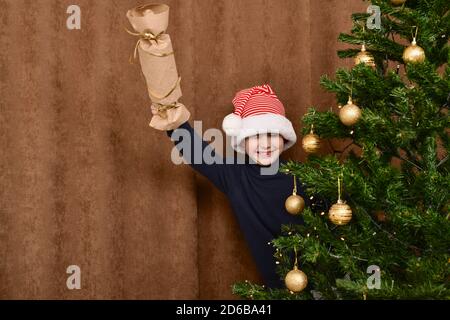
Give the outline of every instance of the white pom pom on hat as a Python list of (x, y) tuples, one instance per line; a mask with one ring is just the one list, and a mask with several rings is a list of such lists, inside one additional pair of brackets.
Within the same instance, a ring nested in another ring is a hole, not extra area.
[(232, 136), (231, 143), (232, 148), (238, 152), (245, 153), (245, 149), (244, 144), (245, 138), (260, 133), (267, 133), (271, 132), (280, 134), (285, 138), (284, 151), (295, 143), (297, 138), (291, 122), (285, 116), (285, 108), (268, 83), (260, 86), (256, 86), (242, 90), (237, 93), (232, 101), (234, 106), (234, 112), (227, 115), (222, 122), (222, 128), (228, 136)]
[(237, 136), (239, 133), (242, 126), (242, 119), (239, 115), (232, 113), (227, 115), (224, 119), (222, 123), (222, 128), (228, 136)]

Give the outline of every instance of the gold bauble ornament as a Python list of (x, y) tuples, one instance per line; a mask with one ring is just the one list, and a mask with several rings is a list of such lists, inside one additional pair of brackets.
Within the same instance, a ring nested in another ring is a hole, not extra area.
[(358, 122), (360, 118), (362, 113), (360, 108), (357, 105), (353, 104), (352, 99), (350, 96), (349, 99), (346, 105), (341, 108), (340, 107), (339, 117), (341, 121), (344, 125), (349, 126), (353, 125)]
[(288, 197), (285, 202), (285, 207), (288, 212), (293, 215), (296, 215), (302, 212), (305, 206), (305, 202), (302, 196), (297, 195), (297, 189), (296, 178), (294, 175), (294, 183), (293, 194)]
[(407, 0), (390, 0), (392, 4), (396, 6), (404, 4), (406, 1)]
[(298, 214), (303, 211), (305, 205), (305, 201), (304, 200), (301, 196), (294, 194), (293, 194), (286, 199), (285, 204), (286, 209), (290, 214), (294, 215)]
[(402, 57), (405, 63), (422, 63), (425, 59), (425, 53), (423, 49), (419, 46), (418, 46), (416, 42), (416, 38), (413, 38), (411, 45), (406, 48), (405, 49)]
[(294, 266), (293, 270), (289, 271), (286, 276), (285, 279), (285, 284), (288, 289), (293, 292), (300, 292), (306, 288), (308, 282), (306, 274), (303, 271), (299, 270), (297, 266)]
[(355, 65), (362, 63), (366, 64), (366, 65), (371, 67), (375, 67), (374, 57), (368, 52), (366, 50), (365, 44), (363, 44), (360, 52), (356, 55), (354, 59)]
[(321, 145), (321, 141), (318, 135), (312, 133), (310, 133), (303, 137), (302, 142), (302, 146), (304, 150), (308, 153), (314, 153), (318, 151), (320, 149)]
[(320, 137), (313, 132), (313, 125), (311, 125), (311, 129), (310, 133), (304, 136), (302, 140), (302, 146), (306, 153), (314, 153), (318, 151), (320, 149), (321, 145), (321, 141)]
[(338, 202), (332, 205), (329, 211), (329, 218), (331, 222), (337, 225), (346, 225), (352, 218), (352, 211), (349, 205), (346, 204), (344, 200), (338, 199)]

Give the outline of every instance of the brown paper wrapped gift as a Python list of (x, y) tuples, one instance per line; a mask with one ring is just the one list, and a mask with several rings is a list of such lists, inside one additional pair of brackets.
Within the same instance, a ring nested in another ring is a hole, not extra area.
[(135, 46), (134, 57), (139, 53), (139, 59), (142, 71), (145, 77), (149, 96), (153, 103), (153, 106), (159, 109), (158, 115), (154, 115), (149, 125), (159, 130), (167, 130), (188, 120), (190, 113), (183, 104), (177, 102), (182, 95), (180, 83), (181, 78), (178, 74), (171, 41), (170, 36), (165, 33), (168, 26), (169, 12), (169, 6), (162, 4), (145, 4), (129, 10), (126, 15), (135, 32), (127, 30), (130, 34), (139, 37)]

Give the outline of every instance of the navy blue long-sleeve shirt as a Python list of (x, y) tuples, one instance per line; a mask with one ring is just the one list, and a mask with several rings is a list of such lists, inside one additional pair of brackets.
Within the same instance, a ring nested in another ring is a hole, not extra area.
[[(276, 288), (284, 288), (284, 282), (277, 274), (273, 246), (267, 243), (281, 234), (281, 224), (297, 224), (304, 223), (301, 215), (294, 216), (288, 213), (285, 208), (285, 200), (292, 194), (294, 185), (293, 176), (278, 171), (276, 174), (270, 175), (261, 174), (261, 166), (250, 160), (246, 154), (245, 164), (239, 164), (234, 161), (229, 163), (223, 158), (216, 163), (208, 164), (203, 161), (195, 163), (193, 154), (195, 146), (201, 146), (201, 150), (214, 156), (219, 159), (212, 146), (202, 139), (187, 121), (178, 127), (187, 130), (191, 145), (187, 148), (191, 155), (185, 155), (180, 143), (184, 138), (179, 139), (172, 137), (173, 132), (179, 129), (166, 131), (168, 136), (172, 139), (183, 157), (190, 166), (208, 179), (221, 191), (228, 197), (240, 227), (249, 246), (252, 255), (267, 287)], [(305, 200), (305, 205), (310, 206), (311, 202), (301, 186), (301, 182), (297, 180), (297, 194), (302, 196)], [(280, 166), (287, 161), (280, 158), (279, 162)]]

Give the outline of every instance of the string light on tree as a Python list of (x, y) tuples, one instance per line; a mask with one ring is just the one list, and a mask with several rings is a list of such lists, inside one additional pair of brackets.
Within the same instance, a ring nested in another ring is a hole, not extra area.
[(288, 197), (285, 202), (285, 207), (288, 212), (293, 215), (296, 215), (302, 212), (305, 206), (305, 202), (302, 196), (297, 195), (297, 190), (296, 179), (295, 175), (293, 176), (294, 180), (294, 185), (293, 194)]
[(306, 153), (315, 153), (320, 149), (321, 145), (321, 140), (319, 136), (313, 132), (313, 125), (312, 123), (310, 133), (304, 136), (302, 140), (302, 146)]
[(425, 53), (423, 49), (419, 46), (417, 44), (416, 40), (418, 29), (418, 27), (414, 26), (416, 29), (415, 36), (413, 36), (413, 40), (410, 46), (409, 46), (404, 50), (403, 55), (402, 57), (405, 63), (422, 63), (425, 59)]
[(285, 277), (285, 284), (288, 290), (295, 293), (303, 291), (306, 287), (308, 282), (306, 274), (298, 268), (297, 252), (297, 248), (295, 247), (294, 246), (295, 257), (294, 268), (290, 271), (289, 271)]
[(338, 199), (337, 203), (333, 204), (330, 209), (329, 212), (329, 218), (332, 223), (336, 225), (345, 225), (351, 221), (352, 217), (352, 211), (349, 205), (346, 204), (344, 200), (341, 199), (341, 181), (339, 176), (338, 179)]

